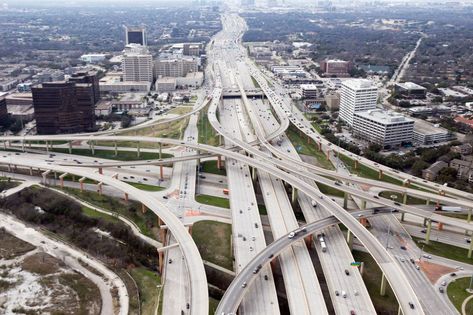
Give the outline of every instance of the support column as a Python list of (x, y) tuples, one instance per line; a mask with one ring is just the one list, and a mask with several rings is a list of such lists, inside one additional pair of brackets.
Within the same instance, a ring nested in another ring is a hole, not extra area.
[(118, 141), (114, 141), (114, 155), (117, 156), (118, 155), (117, 142)]
[(217, 157), (217, 167), (220, 171), (221, 169), (222, 164), (221, 157), (219, 154)]
[(401, 220), (399, 221), (404, 222), (405, 220), (405, 212), (402, 212), (401, 215)]
[(104, 168), (100, 167), (98, 169), (99, 174), (102, 175), (103, 175), (103, 169)]
[(344, 192), (344, 196), (343, 207), (346, 211), (348, 208), (348, 193), (346, 192)]
[(347, 239), (346, 239), (348, 246), (350, 249), (351, 251), (353, 247), (353, 235), (351, 231), (349, 229), (347, 232)]
[(321, 142), (317, 142), (318, 146), (318, 150), (321, 151), (322, 151), (322, 146)]
[[(467, 221), (467, 223), (470, 223), (471, 221), (472, 214), (472, 210), (470, 207), (468, 210)], [(466, 230), (465, 233), (465, 235), (469, 235), (469, 231)]]
[(100, 181), (97, 185), (97, 193), (98, 191), (99, 195), (102, 195), (103, 190), (102, 189), (103, 183), (101, 182)]
[(386, 292), (387, 281), (383, 271), (381, 282), (380, 294), (381, 296), (385, 296)]
[(90, 148), (92, 155), (95, 155), (95, 152), (94, 143), (95, 142), (91, 141), (90, 146)]
[(137, 145), (137, 156), (139, 159), (140, 155), (140, 143), (138, 140)]
[(72, 141), (69, 141), (69, 154), (72, 154)]
[(308, 235), (304, 238), (306, 245), (308, 249), (312, 249), (313, 245), (313, 234), (310, 234)]
[(188, 231), (191, 236), (192, 236), (192, 229), (193, 225), (192, 224), (188, 226)]
[(361, 206), (361, 210), (365, 210), (366, 208), (366, 200), (362, 200)]
[(124, 199), (127, 203), (129, 199), (128, 193), (124, 193)]
[(383, 176), (383, 172), (380, 168), (379, 173), (379, 180), (381, 180)]
[(142, 202), (141, 206), (141, 210), (143, 214), (147, 212), (147, 208)]
[(354, 169), (357, 170), (359, 165), (359, 163), (357, 159), (355, 159), (354, 162)]
[(403, 204), (407, 204), (407, 194), (405, 191), (403, 194)]
[(160, 252), (158, 252), (159, 267), (159, 271), (162, 276), (163, 271), (163, 267), (164, 263), (163, 262), (164, 258), (164, 254), (161, 250)]
[(473, 242), (470, 242), (470, 247), (469, 245), (468, 253), (467, 257), (470, 258), (472, 258), (473, 246)]
[(45, 141), (46, 145), (46, 152), (49, 153), (49, 142), (47, 141)]
[(83, 177), (79, 179), (80, 187), (80, 191), (83, 192), (84, 188), (84, 183), (85, 177)]
[(430, 240), (431, 229), (432, 225), (432, 221), (429, 219), (427, 222), (427, 229), (426, 236), (425, 240), (426, 244), (429, 244)]
[(256, 168), (253, 167), (251, 170), (251, 176), (254, 183), (256, 180), (257, 175), (256, 172)]
[(329, 149), (327, 149), (326, 158), (328, 160), (330, 160), (330, 154), (331, 150)]
[(429, 205), (430, 203), (430, 199), (427, 199), (426, 201), (426, 205)]
[(162, 145), (163, 144), (159, 143), (159, 159), (162, 159)]
[(30, 176), (33, 176), (33, 168), (31, 167), (30, 166), (29, 171)]
[(160, 165), (160, 180), (164, 180), (164, 176), (163, 165)]
[(292, 204), (295, 204), (297, 200), (297, 196), (298, 194), (297, 187), (296, 189), (293, 185), (292, 188), (292, 196), (291, 198)]

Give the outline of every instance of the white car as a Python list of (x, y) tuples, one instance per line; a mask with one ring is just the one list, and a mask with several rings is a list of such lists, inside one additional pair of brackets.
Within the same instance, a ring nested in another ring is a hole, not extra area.
[(295, 233), (294, 232), (290, 232), (288, 236), (289, 239), (292, 239), (295, 235)]

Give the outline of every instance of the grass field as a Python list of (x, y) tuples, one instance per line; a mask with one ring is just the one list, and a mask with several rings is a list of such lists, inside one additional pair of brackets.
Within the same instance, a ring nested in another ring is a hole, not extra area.
[[(96, 149), (93, 156), (92, 151), (88, 149), (84, 149), (72, 148), (72, 154), (83, 156), (93, 157), (123, 161), (132, 161), (143, 160), (158, 159), (159, 157), (158, 153), (145, 152), (141, 152), (139, 158), (136, 152), (132, 151), (118, 151), (116, 157), (114, 150), (102, 150)], [(53, 151), (63, 153), (69, 153), (69, 148), (54, 148)], [(167, 158), (173, 156), (171, 154), (163, 153), (161, 158)]]
[(326, 159), (326, 155), (323, 152), (319, 151), (317, 145), (311, 141), (307, 143), (306, 137), (302, 137), (296, 132), (290, 129), (286, 133), (286, 134), (292, 143), (296, 148), (300, 147), (298, 153), (315, 157), (317, 161), (317, 165), (326, 169), (332, 170), (335, 168), (330, 161)]
[(385, 296), (380, 296), (380, 288), (382, 273), (379, 267), (370, 254), (364, 252), (358, 251), (353, 251), (353, 255), (355, 260), (359, 262), (364, 262), (364, 268), (363, 279), (368, 290), (370, 296), (373, 302), (375, 308), (378, 314), (397, 314), (398, 308), (398, 303), (394, 294), (388, 283)]
[(198, 132), (198, 142), (201, 143), (210, 145), (214, 146), (218, 146), (219, 142), (218, 136), (217, 134), (211, 125), (208, 119), (207, 111), (207, 107), (201, 111), (197, 124)]
[[(394, 200), (401, 203), (403, 202), (403, 194), (401, 193), (389, 191), (384, 191), (379, 194), (382, 198), (392, 199), (391, 196), (394, 195), (397, 197)], [(426, 205), (426, 200), (422, 199), (412, 196), (408, 195), (407, 198), (407, 204), (417, 205), (422, 204)]]
[(183, 115), (188, 113), (192, 111), (192, 106), (178, 106), (168, 111), (167, 114)]
[(141, 190), (154, 192), (159, 191), (161, 191), (165, 189), (165, 187), (140, 183), (130, 182), (125, 182), (132, 186)]
[(230, 208), (230, 204), (229, 199), (214, 196), (206, 195), (196, 195), (195, 199), (196, 199), (197, 202), (209, 205), (225, 208)]
[(325, 194), (334, 196), (339, 197), (344, 197), (344, 192), (340, 190), (334, 188), (320, 183), (317, 183), (317, 185), (320, 191)]
[[(361, 163), (358, 163), (358, 166), (356, 170), (355, 167), (355, 161), (347, 156), (341, 154), (339, 158), (343, 161), (350, 171), (350, 172), (359, 176), (371, 179), (379, 180), (379, 172), (366, 166)], [(402, 181), (399, 180), (389, 176), (383, 174), (381, 181), (382, 181), (398, 185), (402, 185)]]
[(137, 225), (142, 233), (150, 237), (155, 238), (155, 236), (151, 229), (156, 225), (157, 216), (151, 211), (147, 211), (144, 215), (141, 211), (141, 204), (135, 201), (130, 201), (126, 202), (122, 199), (98, 194), (97, 192), (87, 191), (82, 192), (78, 189), (65, 187), (63, 190), (93, 205), (106, 210), (120, 214), (132, 221)]
[(220, 175), (226, 175), (226, 171), (224, 167), (223, 167), (219, 170), (217, 167), (217, 161), (215, 160), (211, 160), (209, 161), (205, 161), (201, 162), (202, 172), (215, 174)]
[(0, 259), (8, 260), (24, 254), (35, 249), (35, 247), (29, 243), (25, 242), (2, 230), (0, 230)]
[[(142, 315), (154, 315), (155, 311), (158, 306), (158, 299), (160, 303), (159, 307), (162, 308), (162, 291), (159, 287), (161, 284), (161, 280), (159, 276), (156, 272), (149, 270), (145, 268), (140, 267), (131, 269), (130, 273), (133, 278), (137, 284), (140, 296), (140, 300), (141, 312)], [(161, 292), (161, 297), (156, 293)], [(159, 311), (158, 314), (162, 314)]]
[(192, 236), (196, 244), (203, 259), (211, 262), (230, 270), (233, 270), (233, 266), (231, 246), (231, 225), (223, 223), (210, 221), (202, 221), (194, 223), (192, 230)]
[(415, 237), (412, 237), (413, 239), (418, 245), (421, 248), (426, 252), (439, 256), (459, 261), (469, 264), (473, 264), (473, 258), (468, 258), (467, 255), (468, 251), (467, 249), (439, 242), (433, 241), (431, 240), (429, 244), (425, 244), (423, 239)]
[[(460, 278), (450, 283), (447, 288), (447, 293), (450, 300), (461, 314), (461, 307), (463, 302), (467, 297), (472, 295), (465, 290), (469, 287), (471, 278), (469, 276), (464, 278)], [(473, 304), (471, 302), (467, 304), (467, 309), (470, 310), (465, 313), (467, 314), (473, 314)]]

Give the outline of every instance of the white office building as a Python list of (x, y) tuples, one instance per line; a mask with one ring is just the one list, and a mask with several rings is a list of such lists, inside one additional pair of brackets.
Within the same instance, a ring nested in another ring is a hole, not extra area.
[(184, 56), (179, 58), (165, 59), (161, 59), (156, 62), (155, 68), (156, 74), (155, 72), (156, 77), (185, 77), (189, 73), (198, 72), (199, 62), (197, 58), (189, 56)]
[(126, 46), (123, 57), (122, 65), (123, 71), (123, 81), (128, 82), (153, 82), (153, 59), (147, 48), (143, 46), (136, 44), (131, 44)]
[(377, 101), (377, 88), (372, 81), (365, 79), (352, 79), (341, 82), (340, 101), (339, 118), (344, 121), (350, 126), (352, 126), (354, 114), (357, 112), (375, 109)]
[(363, 111), (355, 113), (353, 119), (353, 135), (369, 142), (378, 144), (384, 147), (397, 147), (404, 143), (412, 143), (413, 137), (414, 120), (397, 113), (389, 111), (385, 111), (380, 109), (372, 109), (374, 110)]
[(430, 145), (450, 141), (455, 139), (455, 135), (450, 132), (446, 129), (441, 127), (437, 124), (432, 124), (426, 121), (420, 119), (415, 121), (413, 133), (413, 140), (414, 144), (419, 145)]

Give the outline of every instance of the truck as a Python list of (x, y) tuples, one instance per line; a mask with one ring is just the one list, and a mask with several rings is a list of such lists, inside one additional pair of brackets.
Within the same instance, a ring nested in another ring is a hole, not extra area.
[(319, 235), (318, 238), (322, 251), (322, 252), (326, 252), (327, 248), (324, 238), (322, 235)]
[(435, 211), (439, 211), (454, 212), (461, 212), (463, 209), (461, 207), (455, 206), (436, 206), (435, 209)]
[(313, 200), (311, 200), (311, 203), (313, 207), (317, 207), (317, 203)]
[(229, 189), (223, 189), (223, 194), (228, 195), (229, 195)]

